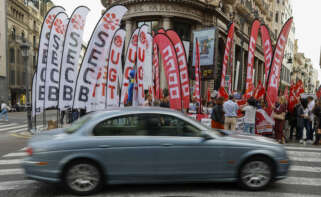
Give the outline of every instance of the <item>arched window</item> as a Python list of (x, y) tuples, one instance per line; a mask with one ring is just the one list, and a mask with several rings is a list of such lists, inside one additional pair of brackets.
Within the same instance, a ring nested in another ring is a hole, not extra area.
[(25, 39), (25, 35), (24, 32), (21, 32), (21, 39), (24, 40)]

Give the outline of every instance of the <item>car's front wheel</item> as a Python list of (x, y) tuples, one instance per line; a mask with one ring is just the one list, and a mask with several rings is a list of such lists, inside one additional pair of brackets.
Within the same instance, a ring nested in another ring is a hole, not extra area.
[(262, 157), (257, 157), (247, 161), (241, 166), (239, 176), (239, 180), (242, 187), (249, 190), (255, 190), (253, 191), (261, 190), (267, 187), (270, 183), (273, 177), (273, 166), (270, 160), (267, 159)]
[(72, 163), (65, 169), (63, 180), (64, 178), (64, 184), (67, 188), (69, 190), (75, 194), (80, 195), (90, 195), (97, 192), (102, 188), (103, 184), (103, 180), (102, 176), (103, 176), (97, 165), (92, 162), (86, 161), (77, 161)]

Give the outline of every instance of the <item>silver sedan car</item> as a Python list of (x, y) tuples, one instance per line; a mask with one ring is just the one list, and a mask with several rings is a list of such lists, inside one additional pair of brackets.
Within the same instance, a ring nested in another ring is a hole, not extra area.
[(79, 195), (87, 195), (97, 192), (106, 184), (176, 183), (207, 182), (231, 182), (238, 181), (243, 188), (251, 190), (260, 190), (265, 188), (273, 181), (287, 177), (289, 162), (285, 149), (273, 140), (265, 137), (235, 134), (230, 132), (213, 130), (179, 112), (170, 109), (142, 107), (138, 108), (122, 108), (88, 114), (75, 122), (68, 128), (48, 131), (32, 138), (29, 142), (27, 150), (28, 156), (22, 164), (27, 177), (45, 182), (62, 183), (70, 191)]

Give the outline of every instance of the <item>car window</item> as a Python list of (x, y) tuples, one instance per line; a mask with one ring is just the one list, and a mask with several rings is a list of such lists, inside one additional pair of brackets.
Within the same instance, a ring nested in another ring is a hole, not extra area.
[(158, 118), (158, 127), (156, 130), (155, 128), (150, 131), (150, 135), (155, 136), (173, 136), (192, 137), (200, 137), (200, 130), (189, 123), (176, 117), (168, 115), (159, 115)]
[(86, 115), (80, 118), (71, 124), (71, 126), (65, 129), (64, 130), (65, 133), (71, 134), (78, 130), (80, 128), (92, 118), (92, 115), (90, 114), (88, 115)]
[(125, 115), (127, 116), (122, 116), (114, 118), (107, 119), (101, 122), (96, 125), (93, 131), (93, 135), (98, 136), (146, 136), (148, 135), (148, 131), (144, 125), (145, 121), (144, 121), (143, 117), (142, 117), (138, 115)]

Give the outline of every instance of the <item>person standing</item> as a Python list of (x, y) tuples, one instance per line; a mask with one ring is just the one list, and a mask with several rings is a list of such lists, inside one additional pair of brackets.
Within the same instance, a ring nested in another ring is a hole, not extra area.
[(234, 102), (234, 97), (231, 95), (230, 94), (229, 98), (230, 99), (223, 104), (223, 109), (225, 114), (225, 118), (224, 129), (226, 130), (230, 130), (235, 131), (236, 126), (236, 122), (237, 112), (239, 108), (238, 104)]
[(296, 128), (297, 134), (296, 139), (299, 140), (300, 143), (303, 143), (303, 136), (304, 120), (304, 109), (302, 104), (304, 101), (305, 100), (301, 99), (299, 104), (297, 104), (296, 109), (296, 117), (297, 123)]
[(3, 115), (5, 117), (5, 121), (8, 121), (8, 112), (9, 108), (7, 104), (4, 102), (2, 102), (1, 107), (0, 119), (2, 119)]
[(153, 106), (153, 100), (151, 95), (148, 95), (144, 103), (144, 106)]
[(283, 131), (285, 123), (285, 115), (286, 111), (285, 100), (283, 97), (279, 97), (273, 108), (273, 117), (275, 121), (275, 125), (274, 127), (275, 133), (275, 137), (278, 142), (284, 144), (285, 142)]
[(319, 99), (314, 107), (313, 111), (312, 111), (315, 117), (315, 125), (316, 125), (315, 129), (315, 133), (316, 139), (314, 143), (314, 145), (318, 145), (320, 141), (320, 137), (321, 133), (320, 134), (321, 128), (321, 99)]
[(245, 112), (244, 121), (244, 132), (250, 134), (255, 134), (255, 127), (256, 109), (256, 99), (255, 101), (254, 97), (250, 97), (252, 98), (249, 98), (246, 105), (241, 108), (241, 111)]
[(308, 143), (312, 144), (313, 142), (313, 136), (314, 130), (313, 126), (314, 118), (313, 110), (315, 106), (315, 102), (313, 97), (311, 96), (309, 96), (308, 99), (308, 103), (309, 117), (309, 121), (308, 119), (309, 123), (308, 122), (309, 126), (309, 131), (307, 133), (307, 137)]
[(223, 107), (224, 97), (219, 97), (216, 102), (216, 104), (213, 109), (212, 112), (211, 116), (212, 122), (212, 128), (220, 129), (224, 129), (224, 112)]

